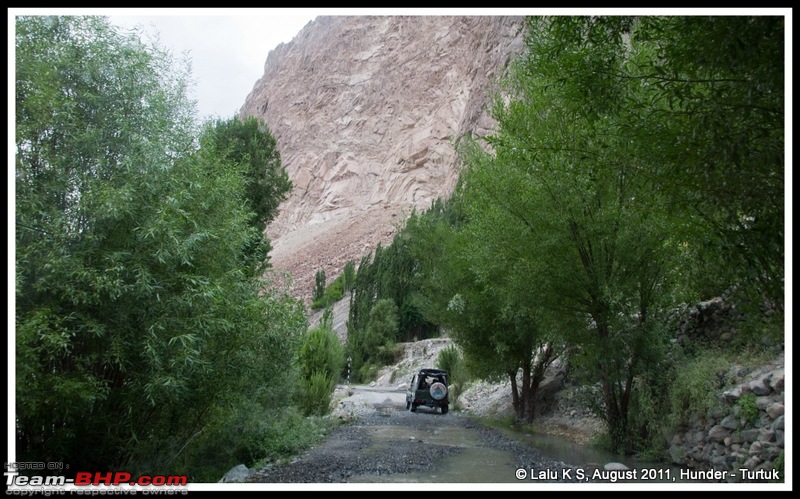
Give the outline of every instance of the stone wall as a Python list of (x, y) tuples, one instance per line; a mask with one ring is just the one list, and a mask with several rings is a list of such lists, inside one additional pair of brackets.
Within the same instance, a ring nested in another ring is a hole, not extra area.
[[(785, 432), (785, 370), (783, 351), (777, 353), (773, 361), (759, 367), (732, 366), (720, 377), (719, 406), (708, 414), (695, 416), (684, 426), (666, 436), (668, 447), (665, 459), (680, 467), (701, 472), (713, 471), (722, 472), (720, 482), (760, 482), (773, 481), (773, 470), (784, 450)], [(721, 297), (676, 309), (673, 317), (676, 343), (683, 345), (691, 342), (724, 343), (732, 341), (738, 335), (743, 315), (727, 297)], [(564, 384), (550, 397), (541, 397), (538, 402), (537, 421), (540, 426), (549, 424), (564, 430), (566, 436), (584, 437), (587, 430), (605, 432), (604, 426), (585, 405), (585, 399), (578, 394), (582, 388), (569, 382)], [(510, 384), (506, 381), (501, 383), (479, 382), (463, 394), (461, 400), (465, 410), (476, 415), (489, 417), (513, 414), (510, 399)], [(564, 366), (556, 365), (546, 383), (561, 382)]]
[(682, 344), (688, 341), (706, 340), (711, 341), (731, 341), (737, 333), (737, 325), (744, 317), (733, 302), (723, 296), (701, 302), (691, 307), (684, 305), (676, 310), (677, 316), (676, 336), (678, 343)]
[[(749, 482), (768, 481), (784, 449), (784, 409), (785, 405), (784, 380), (784, 354), (782, 350), (770, 364), (758, 367), (733, 366), (718, 379), (722, 387), (717, 395), (720, 403), (717, 408), (704, 415), (695, 415), (689, 423), (667, 437), (669, 442), (668, 454), (673, 464), (700, 471), (725, 471), (720, 481), (735, 482)], [(697, 341), (706, 345), (714, 344), (725, 345), (736, 340), (741, 331), (745, 317), (727, 293), (719, 297), (690, 306), (684, 305), (674, 310), (675, 343), (685, 346)], [(772, 310), (766, 305), (761, 312), (768, 316)]]
[[(784, 353), (780, 352), (772, 363), (758, 368), (732, 367), (720, 380), (725, 386), (719, 394), (720, 407), (706, 415), (696, 415), (690, 423), (670, 436), (669, 456), (675, 464), (698, 470), (729, 471), (721, 481), (746, 482), (768, 481), (776, 464), (784, 450), (784, 412), (785, 404), (784, 381)], [(744, 316), (727, 296), (702, 302), (692, 307), (684, 307), (677, 312), (676, 343), (683, 344), (694, 341), (725, 343), (732, 341), (739, 333)]]

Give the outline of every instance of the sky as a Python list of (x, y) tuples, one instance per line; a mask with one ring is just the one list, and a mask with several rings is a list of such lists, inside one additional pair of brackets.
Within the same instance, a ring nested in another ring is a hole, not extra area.
[[(190, 57), (194, 86), (190, 95), (196, 101), (199, 118), (229, 118), (237, 114), (257, 81), (263, 74), (265, 62), (270, 51), (282, 43), (288, 43), (310, 22), (319, 15), (416, 14), (426, 15), (459, 14), (469, 13), (471, 9), (356, 9), (334, 8), (174, 8), (33, 8), (29, 9), (13, 9), (12, 15), (29, 14), (68, 15), (84, 14), (108, 16), (111, 22), (123, 29), (137, 29), (146, 37), (157, 37), (160, 46), (171, 51), (176, 59), (185, 53)], [(473, 13), (497, 15), (508, 12), (482, 9), (476, 9)], [(507, 11), (519, 13), (518, 9)]]
[(213, 117), (229, 118), (237, 114), (255, 83), (263, 74), (264, 64), (270, 51), (282, 43), (289, 43), (298, 32), (316, 17), (321, 10), (310, 8), (210, 8), (206, 9), (190, 8), (94, 8), (9, 8), (9, 47), (13, 47), (13, 15), (97, 15), (108, 16), (111, 22), (123, 29), (139, 28), (145, 37), (157, 36), (161, 47), (170, 50), (177, 59), (185, 52), (190, 57), (194, 84), (190, 97), (197, 101), (198, 118)]
[[(520, 15), (538, 13), (634, 13), (633, 9), (479, 9), (451, 8), (447, 9), (349, 8), (160, 8), (33, 8), (29, 9), (9, 9), (13, 15), (34, 13), (71, 15), (80, 14), (109, 16), (111, 22), (125, 29), (140, 28), (146, 36), (158, 36), (160, 46), (170, 50), (176, 58), (187, 52), (191, 62), (194, 85), (191, 97), (197, 101), (198, 118), (209, 117), (229, 118), (237, 114), (256, 82), (263, 74), (264, 64), (270, 51), (282, 43), (288, 43), (310, 22), (319, 15), (395, 15), (400, 14), (423, 15)], [(735, 9), (725, 9), (726, 14), (734, 13)]]
[(316, 17), (313, 9), (238, 9), (201, 11), (190, 9), (171, 9), (168, 16), (159, 12), (130, 9), (118, 13), (109, 8), (110, 22), (123, 28), (139, 27), (146, 36), (158, 35), (159, 45), (170, 50), (176, 57), (186, 52), (191, 60), (193, 78), (195, 82), (193, 98), (197, 101), (199, 117), (229, 118), (236, 115), (256, 82), (263, 74), (264, 64), (270, 51), (282, 43), (289, 43), (299, 31)]
[[(288, 43), (310, 22), (319, 15), (415, 14), (430, 15), (477, 13), (496, 15), (505, 12), (485, 9), (406, 9), (380, 8), (374, 9), (317, 8), (71, 8), (33, 8), (29, 9), (13, 9), (12, 15), (29, 14), (68, 15), (84, 14), (108, 16), (112, 23), (124, 29), (138, 28), (146, 37), (158, 36), (159, 46), (170, 50), (177, 59), (186, 52), (190, 58), (194, 83), (191, 96), (197, 103), (198, 118), (210, 117), (229, 118), (237, 114), (256, 82), (263, 74), (264, 64), (270, 51), (282, 43)], [(508, 12), (520, 12), (516, 8)]]

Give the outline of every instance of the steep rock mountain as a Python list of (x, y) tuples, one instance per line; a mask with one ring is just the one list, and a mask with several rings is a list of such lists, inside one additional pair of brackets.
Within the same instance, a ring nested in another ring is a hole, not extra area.
[(413, 208), (426, 209), (435, 198), (450, 195), (458, 177), (454, 142), (467, 133), (486, 134), (495, 125), (485, 110), (492, 88), (514, 55), (522, 50), (522, 17), (477, 16), (323, 16), (307, 24), (292, 41), (269, 52), (263, 73), (240, 110), (240, 116), (263, 117), (277, 141), (279, 150), (294, 187), (267, 231), (273, 243), (271, 258), (274, 269), (290, 274), (290, 291), (308, 301), (317, 269), (324, 269), (330, 278), (336, 277), (348, 260), (358, 260), (379, 243), (386, 245)]

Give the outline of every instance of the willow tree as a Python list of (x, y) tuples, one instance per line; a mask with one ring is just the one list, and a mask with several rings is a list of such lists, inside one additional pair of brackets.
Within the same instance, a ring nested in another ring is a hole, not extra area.
[[(545, 72), (542, 51), (532, 50), (514, 66), (505, 87), (507, 94), (494, 100), (493, 113), (499, 124), (497, 132), (487, 139), (490, 153), (473, 143), (461, 153), (467, 167), (462, 174), (473, 252), (481, 261), (475, 265), (489, 276), (501, 276), (509, 297), (520, 297), (509, 303), (527, 304), (527, 309), (561, 314), (563, 321), (580, 325), (560, 332), (562, 340), (574, 346), (572, 360), (600, 382), (603, 413), (616, 448), (626, 445), (627, 423), (636, 378), (656, 363), (664, 339), (657, 317), (661, 299), (669, 293), (670, 262), (680, 243), (671, 236), (666, 199), (648, 171), (646, 162), (627, 136), (621, 134), (612, 111), (614, 103), (604, 99), (595, 107), (577, 106), (573, 97), (558, 84), (564, 76)], [(612, 47), (592, 54), (597, 61), (618, 56)], [(547, 37), (547, 33), (536, 31), (534, 36)], [(583, 52), (564, 57), (585, 57)]]
[(244, 178), (244, 196), (251, 214), (248, 222), (256, 231), (244, 254), (247, 265), (252, 266), (256, 275), (262, 275), (269, 265), (270, 242), (265, 233), (268, 224), (277, 214), (279, 204), (286, 199), (292, 184), (282, 163), (276, 140), (263, 120), (252, 117), (240, 118), (235, 117), (224, 120), (218, 119), (206, 123), (200, 135), (199, 141), (201, 148), (210, 150), (221, 160), (238, 165)]
[(660, 192), (668, 197), (674, 214), (680, 218), (687, 253), (691, 255), (684, 277), (704, 299), (717, 295), (733, 284), (753, 290), (782, 306), (784, 289), (785, 27), (783, 15), (760, 15), (756, 16), (679, 16), (530, 18), (526, 72), (548, 79), (548, 95), (558, 94), (584, 116), (613, 119), (614, 134), (628, 138)]
[[(569, 321), (555, 321), (555, 316), (542, 306), (537, 294), (539, 290), (520, 277), (520, 268), (511, 261), (517, 239), (495, 238), (478, 232), (492, 225), (480, 227), (465, 206), (465, 195), (472, 192), (462, 186), (457, 189), (453, 197), (444, 204), (436, 202), (426, 213), (412, 216), (407, 226), (412, 252), (420, 264), (417, 278), (422, 296), (422, 311), (427, 319), (447, 329), (449, 336), (460, 346), (471, 375), (484, 379), (507, 379), (510, 383), (512, 404), (518, 421), (529, 423), (536, 417), (539, 388), (549, 367), (564, 351), (564, 331)], [(492, 206), (482, 205), (481, 217), (488, 216)]]
[(245, 252), (258, 233), (247, 198), (245, 165), (210, 147), (197, 150), (194, 105), (187, 97), (188, 69), (156, 46), (146, 45), (134, 34), (122, 34), (101, 17), (29, 16), (16, 18), (16, 402), (17, 461), (63, 461), (72, 471), (125, 469), (151, 473), (181, 470), (191, 475), (189, 452), (198, 436), (214, 434), (244, 397), (270, 407), (279, 391), (267, 392), (291, 362), (293, 346), (306, 324), (301, 308), (291, 300), (267, 294), (261, 299), (262, 284), (248, 266)]
[[(585, 323), (567, 338), (576, 348), (573, 358), (600, 386), (602, 411), (616, 450), (631, 450), (630, 412), (636, 383), (659, 364), (665, 339), (659, 314), (684, 292), (714, 292), (736, 283), (752, 283), (779, 300), (782, 291), (783, 21), (778, 17), (599, 17), (530, 17), (526, 39), (527, 51), (512, 66), (501, 95), (493, 103), (492, 112), (498, 123), (497, 132), (486, 139), (485, 149), (465, 141), (463, 180), (475, 253), (482, 252), (487, 275), (505, 271), (520, 294), (528, 284), (539, 305)], [(705, 285), (688, 269), (712, 255), (728, 268)]]

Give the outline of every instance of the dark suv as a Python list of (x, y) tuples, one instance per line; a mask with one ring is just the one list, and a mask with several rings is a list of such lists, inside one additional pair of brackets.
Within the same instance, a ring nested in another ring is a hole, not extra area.
[(449, 391), (448, 376), (446, 371), (440, 369), (424, 368), (417, 372), (412, 378), (408, 389), (406, 393), (406, 408), (415, 413), (418, 406), (422, 405), (433, 408), (440, 408), (442, 414), (446, 414), (449, 410)]

